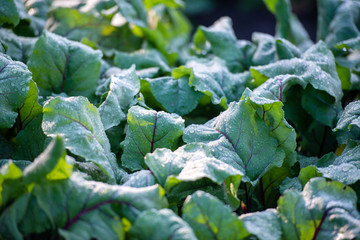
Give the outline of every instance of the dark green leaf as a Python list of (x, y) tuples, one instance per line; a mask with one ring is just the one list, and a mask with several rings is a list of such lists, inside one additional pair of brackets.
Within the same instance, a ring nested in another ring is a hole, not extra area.
[(80, 95), (88, 97), (93, 97), (100, 73), (100, 60), (103, 54), (99, 51), (95, 51), (85, 45), (71, 41), (57, 35), (45, 31), (36, 43), (28, 64), (30, 69), (33, 74), (34, 81), (36, 82), (40, 90), (41, 95), (50, 96), (53, 92), (58, 94), (63, 92), (69, 95), (74, 96)]
[(0, 119), (0, 128), (9, 128), (13, 126), (18, 115), (19, 109), (23, 105), (29, 90), (29, 86), (31, 78), (31, 73), (28, 69), (26, 65), (20, 62), (12, 61), (11, 58), (6, 55), (0, 53), (0, 112), (1, 110)]
[(245, 227), (251, 234), (256, 236), (260, 240), (280, 240), (282, 235), (281, 227), (277, 211), (274, 209), (268, 209), (268, 210), (261, 212), (246, 214), (241, 215), (239, 219), (243, 222)]
[(131, 239), (162, 240), (174, 239), (175, 240), (197, 240), (193, 231), (190, 226), (173, 212), (168, 209), (162, 209), (159, 211), (153, 210), (149, 210), (145, 211), (136, 219), (135, 224), (131, 227), (130, 232)]
[(189, 79), (186, 77), (182, 77), (178, 79), (175, 79), (171, 77), (159, 77), (161, 78), (150, 79), (146, 79), (150, 85), (151, 91), (157, 101), (164, 107), (167, 112), (179, 114), (181, 116), (185, 115), (189, 113), (195, 109), (203, 95), (202, 93), (196, 92), (193, 88), (189, 86)]
[(157, 148), (161, 148), (163, 147), (173, 149), (177, 147), (178, 141), (183, 132), (184, 126), (184, 121), (179, 115), (162, 112), (157, 112), (153, 110), (147, 110), (139, 106), (135, 106), (129, 109), (127, 118), (129, 126), (124, 143), (123, 144), (124, 152), (121, 158), (123, 165), (133, 171), (146, 168), (144, 161), (144, 156), (148, 153), (152, 153)]
[(360, 216), (356, 209), (356, 193), (350, 188), (345, 186), (338, 182), (328, 182), (323, 178), (313, 178), (306, 184), (302, 193), (295, 190), (289, 190), (285, 192), (284, 196), (279, 199), (278, 205), (278, 211), (281, 218), (281, 222), (284, 239), (333, 239), (337, 238), (346, 239), (353, 239), (360, 235)]
[(104, 101), (99, 107), (99, 113), (105, 130), (109, 129), (120, 124), (120, 122), (126, 119), (125, 112), (136, 102), (135, 97), (140, 90), (140, 81), (137, 76), (134, 68), (130, 68), (130, 69), (122, 71), (121, 72), (111, 76), (110, 79), (109, 91)]
[(56, 97), (57, 98), (52, 98), (44, 104), (44, 114), (42, 126), (44, 133), (48, 136), (53, 137), (59, 134), (63, 136), (65, 140), (65, 145), (68, 150), (73, 153), (84, 158), (88, 161), (94, 162), (110, 177), (110, 181), (119, 180), (123, 175), (117, 165), (115, 156), (110, 150), (110, 144), (106, 136), (97, 108), (90, 103), (85, 97), (69, 97), (71, 98)]

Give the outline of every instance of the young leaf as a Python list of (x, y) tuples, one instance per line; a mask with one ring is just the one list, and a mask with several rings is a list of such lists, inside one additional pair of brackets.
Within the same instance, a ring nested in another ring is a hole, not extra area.
[(356, 209), (356, 193), (350, 188), (345, 186), (338, 182), (328, 182), (323, 178), (314, 178), (307, 183), (302, 193), (295, 190), (289, 190), (285, 192), (284, 196), (279, 199), (278, 206), (278, 211), (281, 218), (281, 224), (283, 232), (283, 237), (287, 239), (316, 239), (337, 238), (352, 239), (359, 235), (360, 231), (359, 225), (360, 223), (360, 216)]
[(207, 193), (201, 191), (197, 191), (186, 199), (183, 208), (183, 218), (193, 229), (196, 235), (199, 240), (206, 239), (217, 239), (221, 240), (230, 239), (243, 239), (250, 235), (246, 229), (242, 221), (237, 218), (231, 211), (231, 210), (215, 197)]
[(184, 127), (184, 120), (179, 116), (175, 114), (170, 114), (163, 112), (157, 112), (153, 110), (147, 110), (139, 106), (135, 106), (129, 109), (128, 116), (127, 116), (129, 127), (123, 145), (124, 152), (121, 158), (123, 165), (133, 171), (142, 169), (146, 167), (144, 163), (144, 156), (148, 153), (152, 153), (157, 148), (163, 147), (172, 149), (176, 148), (178, 140), (182, 135)]
[(81, 95), (89, 98), (93, 96), (98, 80), (100, 72), (100, 60), (103, 54), (99, 51), (96, 51), (80, 43), (71, 41), (57, 35), (44, 31), (42, 35), (36, 43), (32, 54), (28, 63), (30, 71), (33, 73), (33, 78), (40, 90), (41, 95), (49, 96), (53, 93), (65, 93), (72, 96), (76, 96)]
[(169, 239), (180, 240), (197, 240), (193, 231), (190, 226), (173, 212), (168, 209), (162, 209), (158, 211), (152, 209), (143, 212), (136, 220), (133, 226), (131, 227), (130, 232), (131, 239), (135, 239), (139, 240), (143, 239), (156, 240), (165, 240)]
[(12, 61), (10, 57), (1, 53), (0, 54), (0, 112), (1, 110), (0, 119), (0, 128), (11, 128), (14, 124), (19, 114), (20, 108), (24, 103), (27, 96), (29, 90), (29, 86), (31, 78), (31, 73), (28, 69), (26, 65), (20, 62)]

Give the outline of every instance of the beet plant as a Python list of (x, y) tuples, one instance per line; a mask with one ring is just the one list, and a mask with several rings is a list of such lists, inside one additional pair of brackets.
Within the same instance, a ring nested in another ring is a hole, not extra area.
[(181, 0), (116, 0), (74, 1), (46, 0), (2, 0), (0, 7), (0, 239), (262, 239), (360, 239), (359, 193), (360, 185), (360, 2), (355, 0), (317, 0), (318, 10), (317, 42), (312, 41), (299, 20), (292, 12), (290, 0), (264, 0), (264, 4), (277, 19), (275, 36), (254, 32), (251, 41), (236, 39), (230, 18), (222, 17), (212, 25), (193, 28), (182, 11), (184, 4)]

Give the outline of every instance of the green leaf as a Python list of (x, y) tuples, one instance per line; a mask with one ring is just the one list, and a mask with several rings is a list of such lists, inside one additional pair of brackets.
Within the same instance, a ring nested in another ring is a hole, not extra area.
[(207, 193), (198, 190), (197, 192), (188, 197), (185, 202), (183, 208), (183, 218), (193, 229), (198, 239), (218, 239), (220, 240), (225, 239), (243, 239), (250, 235), (244, 226), (243, 222), (236, 217), (231, 211), (231, 210), (215, 197)]
[(57, 35), (44, 31), (42, 35), (36, 43), (32, 54), (28, 63), (30, 69), (33, 74), (33, 78), (40, 90), (41, 95), (50, 96), (53, 92), (58, 94), (63, 92), (71, 96), (75, 96), (80, 95), (88, 97), (92, 97), (95, 91), (99, 76), (100, 70), (100, 60), (103, 54), (99, 51), (95, 51), (83, 44), (71, 41)]
[(125, 0), (116, 0), (117, 6), (118, 6), (118, 10), (123, 17), (130, 23), (141, 27), (147, 27), (148, 23), (147, 19), (148, 17), (147, 12), (145, 8), (143, 0), (131, 0), (133, 1)]
[(144, 4), (147, 9), (149, 9), (159, 4), (163, 4), (170, 8), (174, 8), (181, 7), (185, 4), (184, 3), (182, 0), (144, 0)]
[(19, 115), (19, 119), (21, 126), (21, 128), (26, 128), (27, 125), (37, 116), (42, 113), (42, 106), (39, 104), (38, 99), (38, 91), (36, 83), (32, 80), (31, 79), (29, 86), (29, 90), (26, 98), (24, 104), (20, 107), (19, 111), (20, 117)]
[[(360, 6), (359, 2), (355, 1), (345, 1), (334, 0), (330, 1), (319, 1), (318, 6), (320, 14), (318, 20), (318, 37), (323, 40), (327, 43), (329, 47), (333, 47), (339, 43), (345, 40), (358, 37), (360, 36), (360, 33), (358, 25), (358, 19), (360, 15)], [(322, 30), (319, 28), (325, 28)]]
[(291, 43), (285, 39), (279, 38), (275, 41), (277, 58), (281, 60), (281, 59), (285, 59), (298, 58), (301, 56), (301, 53), (299, 49)]
[(146, 68), (157, 67), (163, 72), (169, 72), (170, 70), (169, 65), (167, 61), (162, 55), (161, 53), (155, 50), (152, 50), (142, 49), (132, 53), (121, 52), (117, 52), (115, 53), (114, 62), (115, 66), (119, 67), (120, 68), (128, 68), (132, 66), (134, 64), (136, 65), (136, 69), (139, 70)]
[(48, 136), (53, 137), (59, 134), (64, 137), (65, 143), (65, 147), (71, 152), (76, 155), (83, 157), (86, 161), (90, 161), (96, 163), (110, 178), (110, 182), (115, 179), (119, 180), (122, 176), (116, 162), (115, 156), (110, 152), (110, 144), (106, 136), (97, 108), (90, 103), (85, 97), (71, 97), (69, 98), (57, 97), (49, 99), (44, 105), (44, 114), (42, 126), (44, 133)]
[(130, 68), (131, 69), (121, 71), (121, 72), (111, 76), (110, 81), (109, 91), (104, 101), (99, 107), (99, 113), (105, 130), (109, 129), (120, 124), (120, 122), (126, 119), (125, 112), (136, 102), (135, 97), (140, 90), (140, 81), (137, 76), (134, 67)]
[(341, 155), (334, 160), (329, 166), (323, 167), (318, 167), (317, 170), (322, 176), (342, 183), (348, 185), (356, 183), (360, 178), (360, 146), (356, 147), (346, 151)]
[[(339, 120), (336, 126), (333, 131), (338, 132), (339, 136), (340, 143), (345, 143), (350, 139), (356, 140), (360, 140), (360, 101), (355, 101), (348, 104), (341, 115)], [(348, 135), (345, 133), (349, 132), (349, 134)], [(346, 136), (341, 136), (344, 135)]]
[(129, 109), (127, 119), (129, 127), (123, 145), (124, 152), (121, 158), (123, 165), (133, 171), (143, 169), (147, 166), (144, 165), (144, 156), (148, 153), (152, 153), (157, 148), (166, 148), (175, 149), (178, 144), (178, 140), (182, 135), (184, 127), (184, 121), (179, 115), (162, 112), (157, 112), (153, 110), (147, 110), (138, 106), (134, 106)]
[(189, 113), (195, 109), (203, 95), (202, 93), (196, 91), (191, 87), (189, 85), (189, 79), (186, 77), (182, 77), (178, 79), (175, 79), (171, 77), (159, 77), (161, 78), (150, 79), (146, 79), (150, 85), (151, 91), (156, 100), (164, 107), (167, 112), (179, 114), (181, 116), (185, 115)]
[(356, 209), (356, 202), (357, 198), (355, 192), (350, 188), (345, 186), (338, 182), (328, 182), (323, 178), (313, 178), (306, 184), (302, 193), (295, 190), (289, 190), (285, 192), (284, 196), (279, 199), (278, 206), (278, 211), (280, 216), (283, 233), (283, 238), (290, 239), (333, 239), (335, 238), (350, 239), (356, 238), (360, 232), (359, 228), (360, 220), (360, 216)]
[(10, 161), (4, 165), (0, 168), (0, 209), (1, 209), (5, 206), (12, 200), (16, 197), (26, 192), (26, 189), (21, 188), (22, 183), (19, 183), (19, 179), (22, 177), (22, 173), (20, 169), (11, 161)]
[[(90, 13), (81, 12), (77, 9), (61, 8), (56, 8), (55, 10), (50, 12), (50, 17), (48, 20), (47, 29), (52, 32), (65, 37), (70, 40), (79, 41), (87, 40), (93, 43), (100, 48), (104, 48), (104, 54), (108, 54), (108, 49), (116, 49), (119, 51), (134, 51), (140, 48), (141, 44), (141, 39), (135, 36), (131, 31), (128, 24), (125, 24), (119, 27), (112, 26), (108, 20), (105, 20)], [(110, 51), (112, 56), (112, 51)]]
[(200, 91), (211, 98), (213, 104), (219, 104), (224, 108), (233, 101), (238, 101), (245, 89), (246, 85), (251, 79), (250, 75), (246, 72), (239, 74), (232, 74), (227, 68), (224, 61), (216, 57), (212, 59), (193, 59), (187, 62), (185, 66), (174, 70), (173, 76), (177, 78), (190, 74), (189, 85), (194, 87), (196, 91)]
[(1, 4), (0, 11), (0, 25), (2, 25), (4, 23), (9, 23), (15, 26), (19, 24), (20, 20), (20, 16), (16, 5), (16, 0), (6, 0)]
[(330, 32), (329, 26), (335, 15), (337, 9), (342, 2), (341, 0), (318, 0), (317, 3), (318, 12), (317, 33), (317, 38), (318, 40), (322, 40), (324, 41)]
[(1, 112), (0, 119), (0, 128), (11, 128), (14, 124), (18, 116), (18, 112), (20, 108), (24, 103), (29, 90), (29, 86), (31, 78), (31, 73), (28, 69), (26, 65), (20, 62), (12, 61), (11, 58), (6, 55), (0, 53), (0, 108)]
[(195, 234), (189, 225), (172, 211), (168, 209), (161, 209), (160, 211), (152, 210), (148, 210), (143, 212), (136, 220), (133, 226), (131, 227), (130, 232), (131, 239), (138, 239), (161, 240), (173, 239), (180, 240), (196, 240)]
[(252, 58), (252, 65), (265, 65), (274, 62), (275, 60), (276, 49), (275, 48), (275, 38), (272, 36), (268, 34), (256, 32), (252, 34), (252, 40), (257, 46), (256, 50), (253, 55)]
[(242, 221), (245, 227), (251, 234), (256, 236), (260, 240), (280, 240), (282, 234), (281, 227), (277, 211), (274, 209), (269, 209), (264, 211), (246, 214), (241, 215), (239, 219)]
[[(301, 100), (303, 108), (318, 121), (327, 126), (333, 126), (336, 117), (339, 111), (339, 104), (343, 95), (341, 87), (341, 82), (337, 74), (333, 55), (323, 42), (319, 42), (303, 54), (302, 59), (295, 58), (288, 60), (282, 60), (275, 63), (263, 66), (252, 67), (250, 70), (258, 86), (266, 80), (266, 82), (253, 91), (260, 96), (275, 100), (278, 100), (286, 102), (287, 92), (293, 85), (299, 85), (305, 90)], [(292, 121), (297, 122), (297, 119), (290, 118)], [(313, 104), (314, 100), (317, 104)]]
[(50, 142), (51, 138), (47, 137), (44, 133), (41, 126), (42, 124), (43, 116), (44, 115), (40, 114), (35, 117), (27, 124), (25, 129), (21, 130), (16, 136), (16, 147), (13, 156), (14, 159), (25, 159), (32, 160), (36, 158), (41, 152), (43, 152), (49, 142)]
[(30, 57), (33, 51), (33, 46), (34, 46), (37, 39), (36, 38), (22, 37), (15, 35), (12, 31), (5, 29), (0, 29), (0, 43), (6, 44), (7, 48), (6, 54), (10, 56), (13, 60), (20, 61), (26, 64)]
[(245, 61), (245, 57), (243, 53), (240, 49), (239, 44), (232, 27), (232, 20), (228, 17), (222, 17), (209, 27), (200, 26), (195, 34), (194, 39), (195, 48), (199, 51), (207, 50), (205, 47), (207, 41), (210, 45), (209, 50), (211, 50), (216, 56), (225, 60), (226, 64), (230, 71), (235, 72), (240, 72), (246, 69)]
[(165, 187), (168, 194), (169, 202), (173, 199), (180, 199), (199, 189), (198, 187), (203, 179), (206, 178), (219, 185), (225, 184), (227, 190), (228, 198), (227, 200), (233, 209), (236, 209), (240, 203), (237, 197), (237, 193), (243, 173), (228, 163), (219, 160), (213, 157), (210, 150), (205, 144), (196, 143), (194, 144), (188, 144), (179, 148), (173, 152), (168, 149), (157, 149), (154, 153), (146, 155), (145, 162), (160, 184)]
[(123, 186), (135, 187), (138, 188), (151, 186), (156, 184), (155, 177), (154, 177), (152, 172), (148, 170), (141, 170), (127, 176), (123, 181), (124, 181), (124, 184), (121, 185)]
[(308, 34), (303, 26), (296, 16), (291, 12), (291, 5), (289, 0), (263, 0), (268, 8), (275, 16), (277, 20), (276, 31), (276, 35), (279, 37), (285, 38), (294, 44), (300, 48), (298, 49), (304, 50), (308, 49), (312, 44), (312, 42)]
[(283, 163), (285, 158), (292, 156), (296, 146), (294, 129), (285, 121), (281, 102), (275, 101), (269, 101), (264, 98), (257, 98), (251, 96), (250, 90), (247, 90), (242, 100), (232, 103), (226, 111), (222, 113), (216, 118), (208, 122), (204, 125), (191, 125), (185, 129), (183, 138), (186, 143), (195, 142), (202, 142), (207, 143), (215, 157), (225, 162), (232, 161), (231, 165), (245, 173), (243, 180), (251, 183), (255, 185), (259, 178), (274, 167), (280, 167)]

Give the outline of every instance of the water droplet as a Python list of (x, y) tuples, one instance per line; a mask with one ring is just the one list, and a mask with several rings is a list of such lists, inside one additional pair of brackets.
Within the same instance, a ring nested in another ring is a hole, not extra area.
[(24, 91), (27, 89), (23, 88), (20, 90)]

